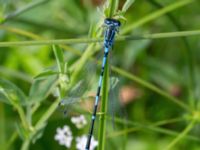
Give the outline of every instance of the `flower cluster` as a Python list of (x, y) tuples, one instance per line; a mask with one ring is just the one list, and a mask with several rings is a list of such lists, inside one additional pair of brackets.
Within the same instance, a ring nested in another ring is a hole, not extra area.
[(84, 115), (81, 115), (77, 117), (72, 117), (71, 120), (71, 122), (75, 124), (75, 126), (79, 129), (83, 128), (87, 123), (86, 119), (85, 119)]
[[(70, 127), (65, 125), (63, 128), (57, 128), (56, 134), (54, 138), (55, 138), (56, 142), (57, 140), (59, 144), (64, 146), (68, 148), (70, 148), (71, 147), (73, 138), (72, 133)], [(81, 116), (73, 117), (71, 118), (71, 122), (79, 129), (83, 128), (87, 123), (87, 122), (84, 116), (83, 115), (79, 115)], [(85, 135), (83, 135), (79, 137), (76, 137), (75, 142), (76, 140), (76, 149), (79, 150), (85, 150), (85, 146), (87, 141), (87, 136)], [(98, 141), (95, 140), (93, 136), (91, 140), (90, 150), (94, 150), (97, 146), (98, 145)]]
[[(77, 142), (76, 146), (77, 150), (85, 150), (85, 145), (87, 141), (87, 136), (86, 135), (82, 135), (84, 136), (78, 137), (76, 138), (76, 142)], [(92, 137), (91, 142), (90, 148), (91, 150), (95, 149), (95, 148), (98, 144), (98, 142), (93, 138), (95, 137)]]
[(72, 147), (71, 146), (72, 138), (73, 140), (72, 133), (69, 127), (65, 125), (63, 128), (64, 129), (58, 128), (57, 129), (57, 134), (55, 136), (55, 140), (57, 140), (61, 146), (62, 145), (63, 145), (67, 147), (68, 148)]

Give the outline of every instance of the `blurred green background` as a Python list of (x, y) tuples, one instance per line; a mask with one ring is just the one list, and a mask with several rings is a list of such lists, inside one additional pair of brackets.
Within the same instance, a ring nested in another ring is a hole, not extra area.
[[(200, 36), (188, 36), (188, 37), (160, 39), (137, 40), (116, 42), (112, 51), (112, 65), (116, 66), (139, 78), (143, 82), (133, 81), (126, 77), (114, 71), (112, 74), (120, 79), (115, 95), (120, 97), (120, 101), (115, 102), (118, 98), (112, 100), (118, 106), (114, 107), (115, 111), (119, 118), (126, 120), (125, 123), (116, 121), (114, 130), (111, 121), (107, 121), (106, 142), (105, 150), (159, 150), (163, 149), (177, 137), (184, 133), (186, 127), (192, 120), (192, 115), (174, 103), (168, 100), (174, 97), (197, 113), (197, 119), (200, 120), (199, 110), (200, 90), (199, 50), (200, 46), (199, 42)], [(0, 20), (2, 20), (0, 27), (0, 42), (35, 40), (52, 39), (87, 38), (92, 25), (96, 25), (104, 17), (101, 11), (105, 1), (101, 0), (46, 0), (42, 1), (24, 0), (0, 0)], [(141, 35), (149, 33), (156, 33), (171, 32), (187, 30), (198, 30), (200, 25), (200, 2), (197, 0), (184, 0), (186, 3), (181, 6), (163, 13), (159, 12), (164, 9), (175, 5), (182, 1), (166, 0), (136, 0), (124, 15), (127, 20), (123, 23), (118, 36), (126, 34)], [(56, 61), (51, 46), (47, 45), (40, 46), (14, 46), (0, 47), (0, 78), (8, 80), (14, 84), (19, 88), (27, 95), (34, 80), (34, 77), (43, 71), (56, 65)], [(0, 149), (20, 150), (24, 140), (19, 134), (17, 130), (20, 119), (15, 107), (4, 102), (2, 95), (0, 95)], [(89, 124), (83, 129), (79, 130), (74, 127), (70, 120), (70, 116), (64, 117), (57, 109), (48, 120), (47, 124), (43, 130), (42, 136), (35, 142), (30, 144), (29, 150), (36, 150), (54, 149), (58, 150), (67, 149), (63, 146), (60, 146), (54, 139), (56, 132), (56, 128), (66, 125), (70, 126), (73, 132), (74, 139), (79, 136), (88, 132)], [(180, 138), (172, 150), (196, 150), (200, 149), (200, 142), (199, 138), (200, 128), (196, 120), (196, 123), (184, 138)], [(74, 64), (79, 60), (80, 56), (75, 52), (83, 53), (88, 44), (72, 44), (67, 47), (63, 47), (65, 60), (68, 62), (69, 66)], [(54, 100), (51, 94), (41, 102), (39, 107), (32, 117), (33, 126), (38, 120), (51, 105)], [(84, 113), (89, 123), (91, 110), (92, 102), (73, 111), (72, 115)], [(98, 118), (97, 120), (94, 137), (98, 140)], [(119, 0), (119, 10), (123, 7), (125, 0)], [(75, 141), (73, 141), (73, 147), (69, 149), (75, 149)], [(90, 76), (93, 72), (90, 72), (86, 75)], [(146, 82), (154, 87), (147, 86)], [(161, 14), (156, 16), (155, 12)], [(101, 43), (96, 44), (102, 47)], [(155, 91), (154, 86), (158, 88)], [(120, 103), (122, 107), (118, 108)], [(157, 90), (164, 91), (161, 93)]]

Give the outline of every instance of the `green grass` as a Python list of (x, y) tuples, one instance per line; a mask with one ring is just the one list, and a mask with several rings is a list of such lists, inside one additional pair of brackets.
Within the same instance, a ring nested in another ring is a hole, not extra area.
[[(106, 66), (98, 118), (95, 127), (94, 137), (99, 141), (98, 150), (119, 149), (129, 150), (133, 148), (131, 143), (135, 143), (134, 149), (141, 150), (156, 150), (163, 147), (167, 150), (189, 149), (194, 150), (199, 149), (200, 145), (198, 137), (200, 116), (199, 107), (199, 59), (199, 39), (200, 31), (198, 27), (199, 2), (194, 0), (170, 1), (158, 1), (154, 0), (146, 1), (123, 0), (125, 1), (108, 0), (99, 7), (100, 13), (96, 9), (96, 4), (91, 1), (65, 1), (45, 0), (33, 2), (23, 0), (19, 3), (11, 1), (0, 1), (1, 22), (0, 27), (0, 75), (0, 149), (10, 150), (55, 149), (61, 150), (66, 148), (58, 144), (54, 139), (56, 128), (69, 125), (72, 130), (74, 139), (71, 149), (76, 149), (75, 138), (87, 133), (89, 125), (78, 131), (70, 121), (70, 117), (79, 114), (84, 114), (89, 122), (91, 117), (91, 113), (94, 99), (81, 102), (71, 106), (72, 111), (67, 118), (63, 118), (61, 113), (57, 110), (59, 102), (69, 96), (70, 90), (74, 88), (80, 79), (86, 79), (94, 74), (95, 80), (100, 75), (90, 71), (84, 72), (83, 68), (90, 63), (96, 63), (96, 68), (100, 68), (101, 58), (96, 62), (96, 55), (102, 52), (103, 33), (102, 22), (105, 17), (113, 17), (121, 20), (122, 26), (117, 36), (112, 56), (113, 62), (109, 70), (108, 63)], [(115, 130), (112, 126), (108, 102), (114, 100), (115, 104), (122, 89), (127, 86), (131, 87), (131, 92), (135, 92), (136, 96), (132, 96), (128, 103), (122, 102), (123, 108), (127, 114), (127, 119), (121, 118), (119, 106), (116, 107), (115, 125)], [(109, 99), (110, 70), (116, 76), (120, 78), (120, 83), (117, 87), (114, 99)], [(97, 88), (95, 81), (90, 89), (86, 89), (84, 96)], [(58, 96), (56, 99), (52, 94), (58, 87)]]

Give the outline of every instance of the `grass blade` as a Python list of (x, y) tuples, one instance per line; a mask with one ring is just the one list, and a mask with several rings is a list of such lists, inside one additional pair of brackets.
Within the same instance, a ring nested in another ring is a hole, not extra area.
[(105, 73), (103, 78), (102, 95), (101, 111), (102, 115), (100, 117), (99, 135), (99, 144), (98, 149), (100, 150), (104, 150), (105, 148), (106, 126), (106, 120), (107, 108), (108, 96), (108, 92), (109, 88), (108, 90), (109, 85), (108, 87), (109, 81), (109, 73), (108, 60), (107, 60), (105, 68), (105, 72), (103, 73)]

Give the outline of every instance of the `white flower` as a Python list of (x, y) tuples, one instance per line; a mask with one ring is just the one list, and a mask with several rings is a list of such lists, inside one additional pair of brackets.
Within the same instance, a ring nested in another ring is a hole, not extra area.
[[(87, 136), (86, 135), (82, 135), (84, 136), (78, 137), (76, 139), (76, 146), (77, 150), (85, 150), (87, 140)], [(93, 136), (91, 139), (90, 148), (90, 150), (94, 150), (98, 145), (98, 141), (95, 140)]]
[(79, 129), (84, 127), (87, 123), (86, 119), (85, 119), (84, 115), (79, 115), (81, 116), (73, 117), (72, 116), (71, 121), (74, 125), (75, 123), (75, 126)]
[(68, 148), (72, 147), (71, 146), (72, 141), (73, 137), (72, 138), (72, 133), (69, 127), (65, 125), (63, 128), (57, 128), (57, 129), (56, 133), (57, 132), (54, 138), (54, 139), (58, 141), (60, 145), (63, 145), (67, 147)]

